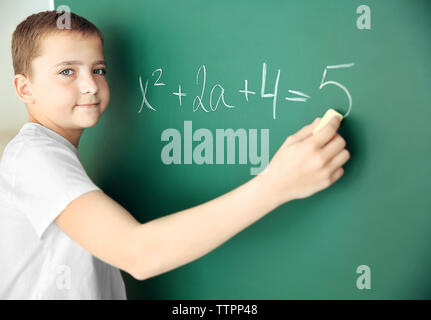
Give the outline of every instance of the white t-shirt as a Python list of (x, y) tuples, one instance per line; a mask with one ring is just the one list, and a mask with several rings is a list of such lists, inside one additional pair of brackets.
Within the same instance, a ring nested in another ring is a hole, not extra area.
[(95, 257), (66, 235), (56, 224), (54, 220), (72, 200), (92, 190), (100, 190), (89, 178), (80, 161), (80, 154), (76, 147), (59, 134), (37, 123), (27, 122), (5, 148), (0, 163), (0, 299), (126, 299), (125, 285), (119, 270)]

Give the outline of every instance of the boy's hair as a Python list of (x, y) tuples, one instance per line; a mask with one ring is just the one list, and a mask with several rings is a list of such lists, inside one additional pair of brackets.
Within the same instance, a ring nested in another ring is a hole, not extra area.
[(103, 36), (101, 32), (94, 24), (82, 17), (70, 11), (70, 29), (58, 29), (57, 24), (58, 18), (62, 19), (63, 12), (51, 11), (43, 11), (29, 16), (17, 26), (13, 33), (11, 46), (13, 66), (15, 75), (22, 74), (30, 78), (32, 77), (31, 63), (33, 59), (40, 55), (40, 46), (42, 38), (49, 34), (59, 32), (77, 32), (83, 35), (96, 35), (100, 38), (103, 47)]

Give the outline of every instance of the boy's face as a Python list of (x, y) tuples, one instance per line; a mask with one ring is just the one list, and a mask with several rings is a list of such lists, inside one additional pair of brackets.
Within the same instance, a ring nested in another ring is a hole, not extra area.
[[(103, 62), (104, 58), (101, 40), (95, 35), (83, 36), (74, 32), (51, 33), (42, 40), (40, 46), (40, 55), (32, 61), (32, 69), (33, 75), (31, 85), (32, 97), (35, 103), (27, 105), (32, 118), (47, 122), (64, 129), (81, 129), (94, 126), (107, 107), (109, 100), (109, 88), (105, 76), (106, 66)], [(96, 105), (83, 106), (90, 104)]]

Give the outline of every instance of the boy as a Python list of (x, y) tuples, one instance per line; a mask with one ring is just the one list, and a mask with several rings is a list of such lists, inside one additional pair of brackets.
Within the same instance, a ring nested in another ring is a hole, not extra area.
[(121, 206), (109, 197), (89, 179), (79, 159), (78, 143), (83, 130), (94, 126), (108, 106), (109, 90), (105, 76), (106, 68), (103, 51), (103, 36), (94, 24), (71, 12), (71, 29), (58, 29), (56, 24), (59, 14), (54, 11), (44, 11), (30, 16), (16, 27), (12, 41), (12, 55), (15, 74), (13, 84), (18, 97), (26, 104), (29, 120), (5, 148), (0, 165), (0, 262), (2, 269), (0, 280), (0, 298), (15, 299), (127, 299), (119, 268), (139, 280), (150, 278), (196, 260), (217, 247), (277, 207), (289, 201), (307, 197), (330, 186), (343, 175), (342, 165), (350, 158), (343, 138), (336, 133), (341, 121), (334, 118), (313, 136), (312, 131), (320, 118), (287, 138), (272, 159), (266, 171), (230, 192), (206, 203), (141, 224)]

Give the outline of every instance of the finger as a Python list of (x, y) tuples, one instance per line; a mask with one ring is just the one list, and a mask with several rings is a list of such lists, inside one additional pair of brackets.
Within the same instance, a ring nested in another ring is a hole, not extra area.
[(303, 140), (311, 135), (314, 128), (320, 122), (321, 118), (319, 117), (318, 117), (311, 123), (305, 126), (294, 134), (290, 136), (286, 140), (286, 144), (287, 146), (299, 142)]
[(328, 163), (328, 167), (331, 173), (332, 172), (336, 170), (340, 167), (344, 165), (350, 158), (350, 154), (348, 150), (345, 149), (339, 153)]
[(331, 159), (334, 157), (339, 153), (345, 148), (346, 144), (345, 140), (338, 134), (337, 134), (323, 147), (321, 152), (326, 159)]
[(321, 147), (327, 144), (333, 137), (338, 129), (340, 125), (341, 120), (340, 119), (336, 117), (332, 117), (330, 121), (319, 130), (313, 135), (309, 138), (313, 140), (314, 140), (318, 147)]
[(330, 178), (331, 182), (332, 185), (334, 183), (342, 177), (344, 173), (344, 169), (341, 167), (339, 168), (332, 174)]

